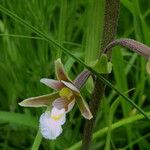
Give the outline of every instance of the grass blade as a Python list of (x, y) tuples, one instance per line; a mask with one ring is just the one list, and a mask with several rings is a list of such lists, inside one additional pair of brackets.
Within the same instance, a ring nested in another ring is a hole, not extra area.
[(11, 112), (0, 111), (0, 121), (5, 122), (14, 123), (19, 125), (28, 126), (32, 128), (38, 129), (37, 128), (37, 120), (33, 117), (29, 115), (22, 114)]

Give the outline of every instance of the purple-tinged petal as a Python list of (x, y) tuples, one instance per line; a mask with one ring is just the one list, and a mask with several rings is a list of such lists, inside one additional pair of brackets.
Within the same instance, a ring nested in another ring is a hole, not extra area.
[(65, 108), (65, 110), (68, 104), (68, 100), (64, 97), (60, 97), (56, 99), (52, 104), (52, 106), (58, 109), (62, 109)]
[(70, 111), (73, 107), (75, 103), (75, 99), (74, 99), (71, 101), (67, 100), (65, 97), (62, 97), (58, 98), (52, 103), (53, 107), (54, 107), (58, 109), (63, 109), (64, 108), (66, 112), (66, 113)]
[(78, 106), (81, 112), (81, 113), (83, 116), (84, 117), (87, 119), (89, 119), (89, 120), (93, 118), (92, 113), (91, 113), (88, 105), (81, 95), (77, 97), (76, 100)]
[(43, 78), (39, 81), (42, 83), (52, 88), (52, 89), (59, 90), (63, 88), (64, 86), (64, 84), (60, 81), (51, 79)]
[(54, 100), (58, 98), (59, 97), (59, 93), (57, 92), (55, 93), (50, 94), (34, 97), (33, 97), (26, 99), (19, 103), (17, 103), (21, 106), (26, 107), (37, 107), (50, 106)]
[(80, 90), (82, 87), (86, 82), (89, 77), (90, 77), (91, 73), (90, 71), (86, 70), (83, 71), (77, 76), (73, 82), (74, 85)]
[(68, 82), (61, 80), (62, 83), (70, 89), (76, 93), (79, 94), (81, 92), (70, 82)]
[(70, 81), (70, 80), (66, 73), (63, 65), (60, 58), (56, 60), (55, 63), (55, 72), (58, 80)]
[(75, 103), (75, 99), (71, 101), (68, 105), (68, 111), (67, 109), (66, 113), (70, 112), (73, 108)]

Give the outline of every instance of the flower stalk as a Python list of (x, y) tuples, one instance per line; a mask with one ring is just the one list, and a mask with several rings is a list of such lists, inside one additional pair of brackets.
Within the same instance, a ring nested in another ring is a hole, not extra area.
[(116, 40), (115, 40), (111, 42), (105, 47), (104, 52), (105, 53), (107, 53), (112, 50), (113, 47), (118, 46), (122, 46), (131, 50), (137, 53), (142, 56), (143, 56), (148, 59), (150, 56), (150, 47), (147, 46), (139, 42), (132, 39), (124, 38)]

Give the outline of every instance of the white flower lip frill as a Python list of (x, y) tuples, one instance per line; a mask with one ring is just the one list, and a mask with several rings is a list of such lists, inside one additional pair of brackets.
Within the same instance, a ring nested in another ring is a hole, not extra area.
[(40, 121), (40, 130), (44, 138), (54, 140), (52, 139), (56, 139), (62, 132), (62, 126), (65, 122), (66, 120), (66, 116), (65, 109), (62, 109), (60, 110), (54, 107), (53, 107), (50, 113), (50, 111), (47, 111), (41, 115), (40, 119), (39, 123)]

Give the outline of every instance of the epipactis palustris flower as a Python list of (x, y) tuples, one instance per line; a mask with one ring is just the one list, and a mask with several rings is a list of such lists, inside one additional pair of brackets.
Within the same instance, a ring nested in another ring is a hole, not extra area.
[(41, 115), (40, 120), (40, 129), (43, 136), (47, 139), (56, 139), (62, 132), (62, 126), (65, 122), (66, 118), (66, 113), (68, 113), (73, 107), (76, 102), (83, 116), (83, 117), (90, 120), (93, 117), (91, 113), (87, 103), (86, 102), (83, 98), (79, 90), (73, 83), (66, 73), (60, 59), (55, 60), (55, 72), (58, 80), (43, 78), (40, 81), (46, 85), (57, 91), (57, 92), (49, 94), (36, 97), (34, 97), (26, 99), (19, 103), (20, 106), (29, 107), (39, 107), (48, 106), (46, 107), (52, 106), (52, 107), (51, 111), (47, 111)]

